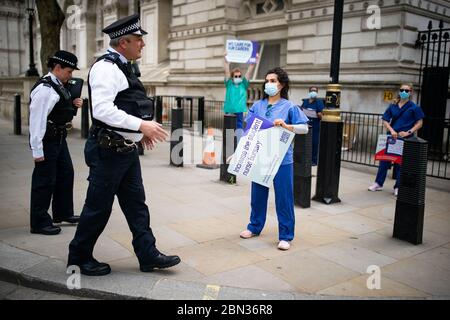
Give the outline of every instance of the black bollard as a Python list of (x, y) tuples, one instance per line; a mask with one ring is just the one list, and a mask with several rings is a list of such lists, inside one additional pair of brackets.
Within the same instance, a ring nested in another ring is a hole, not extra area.
[(237, 141), (235, 132), (236, 130), (236, 115), (232, 114), (225, 114), (224, 116), (222, 152), (222, 161), (220, 165), (220, 180), (232, 184), (236, 184), (236, 176), (231, 174), (227, 171), (229, 165), (226, 160), (234, 153), (237, 146)]
[(84, 98), (81, 112), (81, 137), (85, 139), (87, 139), (89, 134), (89, 102), (87, 98)]
[(156, 96), (155, 114), (155, 119), (158, 123), (162, 124), (162, 107), (163, 109), (162, 101), (162, 97), (160, 96)]
[(293, 156), (294, 160), (294, 203), (303, 208), (309, 208), (311, 203), (311, 183), (312, 175), (311, 171), (312, 161), (312, 128), (310, 128), (307, 135), (295, 135)]
[(327, 204), (337, 203), (342, 201), (338, 198), (339, 182), (340, 174), (341, 154), (343, 127), (343, 122), (329, 122), (321, 121), (320, 128), (319, 161), (318, 161), (316, 185), (316, 192), (312, 200), (318, 201)]
[(13, 128), (15, 136), (16, 135), (21, 135), (21, 98), (20, 94), (15, 94), (14, 96), (15, 100), (14, 111), (14, 122), (13, 124), (14, 128)]
[(189, 101), (189, 127), (192, 128), (193, 126), (193, 98), (191, 97), (185, 97), (185, 99), (188, 103)]
[(200, 125), (199, 131), (199, 135), (202, 136), (204, 131), (205, 112), (205, 101), (204, 97), (199, 97), (198, 100), (198, 117), (197, 119)]
[(396, 205), (394, 226), (393, 233), (393, 237), (410, 242), (416, 245), (422, 243), (424, 216), (425, 199), (427, 164), (427, 157), (428, 145), (427, 141), (417, 137), (413, 137), (404, 140), (403, 157), (400, 175), (399, 187)]
[(177, 97), (177, 107), (172, 109), (171, 137), (170, 148), (170, 165), (178, 167), (183, 167), (183, 110), (181, 107), (181, 97)]

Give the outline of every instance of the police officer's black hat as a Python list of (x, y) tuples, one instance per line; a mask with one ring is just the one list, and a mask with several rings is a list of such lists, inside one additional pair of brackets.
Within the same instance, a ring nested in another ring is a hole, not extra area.
[(115, 39), (128, 34), (144, 35), (149, 34), (141, 28), (139, 16), (137, 13), (132, 15), (128, 16), (121, 19), (104, 28), (102, 31), (109, 35), (110, 39)]
[(59, 64), (63, 66), (64, 67), (68, 67), (72, 68), (76, 70), (80, 70), (77, 66), (78, 59), (75, 55), (67, 51), (62, 50), (58, 50), (53, 56), (49, 58), (49, 62), (54, 62)]

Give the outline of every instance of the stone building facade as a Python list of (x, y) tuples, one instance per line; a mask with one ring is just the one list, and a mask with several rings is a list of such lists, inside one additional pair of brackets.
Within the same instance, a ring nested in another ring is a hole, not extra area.
[[(241, 39), (261, 42), (261, 60), (255, 71), (250, 92), (250, 100), (258, 98), (265, 73), (269, 68), (279, 65), (287, 70), (292, 81), (291, 99), (298, 102), (305, 96), (310, 85), (319, 85), (319, 95), (325, 96), (325, 87), (329, 82), (334, 0), (139, 0), (58, 0), (59, 4), (66, 14), (66, 20), (61, 33), (61, 48), (77, 54), (82, 69), (77, 75), (86, 78), (89, 65), (106, 49), (108, 42), (107, 36), (101, 33), (101, 29), (118, 18), (140, 11), (143, 29), (149, 32), (145, 39), (146, 44), (140, 66), (143, 81), (151, 95), (185, 95), (204, 96), (209, 100), (223, 100), (225, 91), (223, 84), (224, 73), (223, 64), (226, 39)], [(418, 30), (425, 30), (430, 19), (436, 27), (441, 19), (446, 27), (450, 27), (450, 2), (442, 0), (345, 0), (342, 40), (340, 82), (343, 87), (341, 106), (343, 110), (380, 113), (385, 109), (384, 91), (389, 90), (394, 91), (400, 82), (418, 83), (420, 52), (415, 46)], [(25, 1), (0, 0), (1, 35), (0, 40), (0, 71), (2, 76), (13, 77), (24, 73), (28, 67), (28, 38), (26, 22)], [(35, 38), (36, 58), (40, 45), (38, 23)], [(11, 2), (20, 3), (19, 8)], [(239, 65), (244, 71), (247, 66)]]

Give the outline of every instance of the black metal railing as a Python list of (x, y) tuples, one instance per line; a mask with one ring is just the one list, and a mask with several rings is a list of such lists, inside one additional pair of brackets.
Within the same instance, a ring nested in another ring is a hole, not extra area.
[(419, 136), (428, 141), (428, 168), (427, 172), (429, 176), (441, 178), (450, 179), (450, 168), (449, 163), (450, 159), (450, 119), (426, 117), (424, 120), (424, 126), (419, 132)]
[(367, 165), (370, 166), (378, 166), (374, 158), (378, 136), (386, 131), (382, 123), (381, 114), (350, 112), (341, 112), (341, 117), (344, 124), (343, 133), (342, 149), (341, 160), (343, 161)]
[(171, 108), (183, 108), (183, 126), (186, 127), (192, 128), (195, 122), (203, 119), (203, 115), (198, 112), (203, 110), (202, 103), (204, 107), (204, 97), (198, 96), (176, 96), (160, 95), (155, 97), (155, 100), (161, 99), (162, 112), (161, 113), (161, 120), (163, 125), (171, 125)]
[[(375, 167), (379, 164), (375, 160), (375, 154), (378, 136), (387, 132), (382, 123), (381, 114), (362, 113), (352, 112), (341, 112), (341, 118), (344, 123), (342, 149), (341, 160), (343, 161)], [(428, 140), (429, 148), (428, 157), (427, 176), (445, 179), (450, 179), (450, 168), (449, 164), (450, 152), (450, 119), (434, 118), (429, 117), (424, 119), (424, 123), (427, 123), (436, 132), (430, 135), (432, 137), (440, 136), (439, 140), (434, 139)], [(420, 130), (418, 135), (421, 136)]]
[(220, 130), (221, 132), (223, 128), (224, 114), (224, 101), (205, 100), (205, 127), (211, 127)]

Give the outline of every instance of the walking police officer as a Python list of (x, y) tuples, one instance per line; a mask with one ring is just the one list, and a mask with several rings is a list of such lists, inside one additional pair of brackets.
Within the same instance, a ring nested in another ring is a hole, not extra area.
[[(67, 129), (77, 109), (83, 105), (80, 98), (73, 99), (65, 86), (72, 76), (73, 70), (77, 70), (77, 57), (69, 52), (60, 50), (56, 52), (48, 61), (49, 73), (38, 80), (31, 90), (29, 127), (30, 137), (30, 144), (35, 164), (32, 179), (30, 213), (31, 233), (54, 235), (61, 231), (60, 227), (53, 225), (53, 222), (58, 223), (62, 222), (77, 223), (80, 217), (73, 214), (73, 194), (74, 172), (70, 155), (66, 141)], [(52, 199), (52, 208), (53, 220), (47, 212)]]
[(132, 15), (119, 20), (102, 30), (110, 36), (110, 48), (92, 66), (88, 76), (89, 99), (93, 124), (85, 147), (85, 160), (90, 169), (88, 180), (89, 185), (84, 206), (75, 236), (69, 247), (68, 265), (78, 265), (82, 274), (96, 276), (108, 274), (111, 270), (108, 264), (98, 262), (93, 256), (93, 249), (98, 238), (104, 229), (110, 216), (115, 194), (133, 235), (132, 243), (139, 262), (141, 271), (146, 272), (161, 268), (172, 267), (180, 262), (179, 256), (166, 256), (156, 248), (154, 236), (150, 227), (149, 211), (145, 201), (145, 193), (142, 180), (141, 169), (136, 142), (141, 141), (147, 149), (152, 149), (155, 143), (164, 141), (168, 135), (161, 125), (153, 120), (154, 102), (148, 98), (144, 87), (132, 70), (130, 60), (141, 58), (141, 51), (144, 46), (143, 35), (148, 33), (141, 29), (139, 15)]

